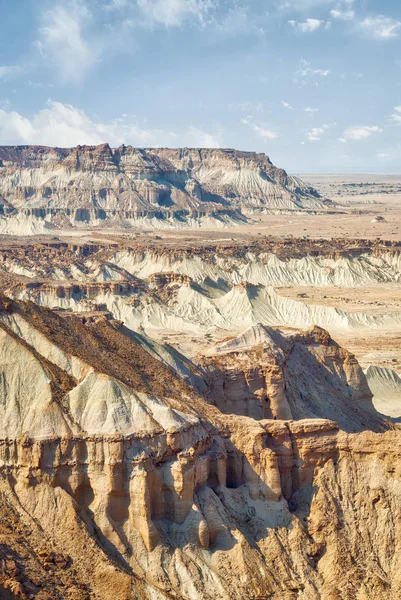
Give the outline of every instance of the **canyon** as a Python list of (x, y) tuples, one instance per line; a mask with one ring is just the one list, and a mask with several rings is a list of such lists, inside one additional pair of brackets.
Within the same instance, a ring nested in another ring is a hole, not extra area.
[[(3, 520), (13, 515), (19, 530), (8, 532), (2, 584), (17, 597), (86, 598), (303, 598), (398, 597), (401, 589), (399, 556), (400, 496), (401, 492), (400, 437), (395, 424), (375, 410), (365, 376), (353, 356), (334, 343), (326, 331), (315, 327), (305, 334), (286, 337), (276, 330), (256, 329), (219, 345), (205, 357), (203, 365), (192, 366), (176, 353), (176, 360), (191, 373), (186, 379), (139, 335), (133, 337), (122, 323), (100, 317), (91, 323), (30, 303), (1, 297), (0, 323), (2, 356), (1, 507)], [(218, 408), (223, 396), (216, 392), (216, 373), (233, 387), (225, 386), (227, 397), (237, 405), (245, 378), (255, 398), (248, 392), (247, 404), (268, 404), (265, 413), (228, 409), (224, 415)], [(262, 354), (263, 381), (255, 377), (253, 353)], [(280, 356), (286, 363), (286, 376), (280, 376)], [(331, 419), (340, 415), (344, 429)]]
[(111, 148), (105, 145), (67, 149), (23, 146), (0, 148), (0, 598), (43, 600), (243, 600), (398, 600), (401, 594), (401, 238), (396, 229), (399, 199), (393, 182), (378, 200), (380, 182), (374, 182), (374, 199), (345, 178), (310, 178), (312, 185), (275, 167), (264, 154), (228, 150)]

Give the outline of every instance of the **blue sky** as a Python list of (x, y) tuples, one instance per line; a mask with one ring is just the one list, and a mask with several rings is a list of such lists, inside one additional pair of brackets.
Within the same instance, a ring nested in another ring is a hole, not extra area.
[(401, 1), (395, 0), (0, 0), (0, 144), (38, 144), (65, 146), (108, 142), (112, 145), (230, 147), (267, 153), (276, 164), (294, 172), (401, 172)]

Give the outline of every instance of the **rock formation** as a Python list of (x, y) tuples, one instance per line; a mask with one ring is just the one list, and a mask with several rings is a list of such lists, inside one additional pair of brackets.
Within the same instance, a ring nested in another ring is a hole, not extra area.
[[(91, 321), (57, 313), (42, 306), (0, 297), (0, 426), (0, 593), (5, 597), (84, 600), (241, 599), (309, 600), (398, 599), (401, 593), (401, 436), (395, 425), (373, 410), (364, 377), (353, 357), (333, 343), (326, 331), (318, 329), (284, 338), (278, 330), (255, 327), (238, 338), (224, 341), (186, 381), (174, 364), (162, 359), (162, 351), (117, 322), (100, 317)], [(224, 414), (209, 402), (215, 391), (213, 368), (240, 377), (253, 361), (255, 376), (248, 387), (254, 395), (262, 372), (272, 414), (256, 414), (258, 420), (239, 414)], [(326, 416), (340, 416), (342, 410), (347, 431)], [(182, 360), (181, 371), (192, 369), (190, 362)]]
[(335, 343), (325, 330), (315, 326), (309, 332), (284, 335), (278, 331), (258, 324), (248, 329), (237, 338), (231, 339), (209, 350), (204, 360), (210, 400), (224, 413), (246, 415), (256, 419), (278, 419), (327, 418), (337, 422), (342, 429), (351, 432), (359, 431), (362, 425), (378, 432), (383, 429), (383, 420), (377, 415), (372, 403), (372, 396), (365, 375), (352, 354)]
[(208, 217), (238, 221), (245, 219), (241, 211), (248, 209), (286, 210), (325, 209), (325, 204), (316, 191), (272, 164), (267, 155), (231, 150), (197, 149), (143, 149), (124, 146), (114, 149), (104, 144), (96, 147), (87, 146), (65, 149), (32, 146), (0, 147), (0, 229), (7, 233), (32, 233), (44, 231), (51, 226), (70, 227), (90, 223), (95, 225), (107, 221), (120, 225), (139, 224), (144, 218), (149, 225), (151, 220), (188, 219), (197, 220)]

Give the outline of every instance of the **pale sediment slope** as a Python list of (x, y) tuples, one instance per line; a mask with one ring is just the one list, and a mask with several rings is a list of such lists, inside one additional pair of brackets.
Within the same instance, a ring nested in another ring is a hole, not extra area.
[(387, 368), (382, 368), (374, 366), (370, 366), (366, 372), (366, 377), (370, 388), (373, 394), (373, 401), (377, 410), (382, 413), (394, 418), (401, 418), (401, 377), (394, 370)]
[(291, 285), (314, 285), (352, 287), (377, 283), (401, 281), (401, 252), (381, 252), (379, 256), (363, 253), (358, 256), (317, 257), (311, 256), (282, 260), (274, 254), (260, 252), (256, 255), (250, 252), (241, 257), (226, 258), (223, 252), (210, 257), (206, 260), (202, 255), (182, 257), (174, 256), (174, 252), (166, 253), (123, 251), (118, 251), (112, 259), (114, 263), (140, 278), (146, 278), (156, 273), (171, 272), (188, 276), (199, 284), (209, 278), (215, 282), (220, 280), (235, 284), (246, 282), (256, 285), (284, 286)]
[(79, 312), (90, 310), (93, 305), (104, 305), (118, 319), (123, 320), (127, 327), (135, 331), (163, 330), (198, 334), (220, 330), (239, 331), (256, 324), (288, 326), (298, 328), (306, 328), (315, 324), (332, 330), (401, 329), (401, 311), (387, 314), (367, 314), (361, 311), (355, 312), (338, 309), (330, 306), (309, 304), (281, 296), (271, 287), (239, 284), (229, 291), (214, 298), (205, 293), (197, 285), (189, 284), (172, 288), (170, 298), (166, 301), (150, 296), (145, 292), (140, 295), (99, 288), (88, 294), (85, 287), (76, 286), (78, 290), (70, 295), (60, 295), (56, 288), (26, 288), (13, 294), (23, 300), (29, 299), (46, 306), (71, 310)]

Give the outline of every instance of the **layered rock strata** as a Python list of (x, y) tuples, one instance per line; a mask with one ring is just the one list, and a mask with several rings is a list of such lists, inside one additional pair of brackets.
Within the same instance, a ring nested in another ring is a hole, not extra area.
[[(22, 598), (149, 600), (174, 598), (186, 600), (260, 598), (316, 600), (373, 598), (395, 600), (401, 593), (400, 569), (401, 439), (398, 431), (384, 418), (371, 412), (363, 378), (351, 356), (334, 345), (326, 332), (316, 329), (287, 342), (291, 349), (302, 348), (315, 358), (313, 363), (296, 354), (286, 362), (300, 361), (309, 380), (309, 399), (292, 393), (286, 400), (291, 414), (259, 420), (240, 415), (226, 415), (206, 402), (202, 394), (180, 376), (177, 369), (146, 349), (146, 340), (105, 319), (86, 324), (38, 306), (1, 297), (0, 314), (1, 381), (0, 484), (0, 538), (3, 534), (1, 589)], [(309, 402), (313, 412), (319, 396), (324, 417), (326, 396), (333, 399), (337, 381), (337, 403), (352, 416), (353, 434), (343, 432), (335, 422), (326, 418), (302, 418)], [(250, 350), (241, 338), (221, 344), (219, 358), (231, 356), (231, 351), (260, 354), (260, 349)], [(281, 335), (272, 330), (263, 342), (267, 354), (280, 351)], [(315, 370), (319, 368), (330, 375), (326, 385)], [(281, 389), (272, 374), (269, 389)], [(280, 391), (276, 395), (276, 406), (281, 406)], [(251, 344), (261, 333), (253, 331)]]
[(383, 429), (383, 420), (373, 407), (372, 396), (365, 375), (353, 355), (333, 341), (325, 330), (315, 326), (309, 332), (284, 335), (275, 329), (258, 325), (248, 329), (240, 336), (219, 344), (209, 350), (203, 361), (210, 401), (224, 413), (231, 414), (247, 415), (255, 419), (296, 419), (325, 417), (336, 421), (346, 431), (358, 431), (363, 427), (379, 431)]
[(242, 220), (242, 209), (263, 208), (271, 210), (284, 210), (323, 209), (325, 205), (317, 192), (298, 179), (287, 175), (285, 171), (274, 166), (266, 155), (232, 150), (198, 149), (143, 149), (124, 146), (114, 149), (105, 144), (98, 146), (81, 146), (65, 149), (34, 146), (0, 147), (0, 211), (5, 219), (12, 215), (15, 227), (27, 228), (31, 221), (33, 233), (40, 225), (76, 226), (90, 222), (95, 224), (106, 220), (129, 224), (142, 219), (199, 219), (206, 215)]

